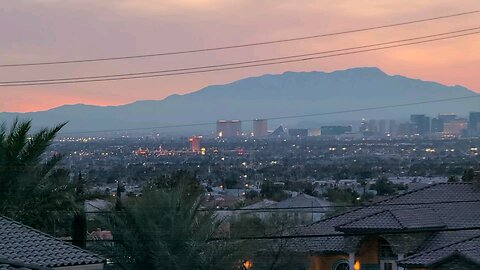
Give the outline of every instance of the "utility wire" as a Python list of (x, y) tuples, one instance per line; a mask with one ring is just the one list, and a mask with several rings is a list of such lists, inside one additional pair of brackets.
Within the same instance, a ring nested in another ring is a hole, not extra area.
[[(435, 34), (404, 39), (386, 42), (377, 43), (366, 45), (317, 52), (304, 54), (300, 54), (280, 57), (262, 59), (237, 62), (222, 64), (211, 65), (171, 69), (152, 71), (128, 73), (106, 75), (90, 76), (45, 79), (29, 80), (7, 81), (0, 81), (0, 84), (20, 84), (29, 83), (52, 82), (78, 80), (85, 80), (105, 78), (126, 77), (142, 75), (166, 73), (186, 71), (214, 68), (224, 67), (248, 64), (290, 59), (311, 56), (355, 50), (381, 46), (404, 42), (412, 41), (436, 37), (460, 33), (469, 32), (480, 29), (480, 27), (475, 27), (473, 28), (463, 29)], [(446, 37), (444, 38), (454, 38), (452, 37)], [(469, 34), (475, 34), (476, 32)]]
[[(297, 234), (275, 235), (258, 236), (224, 237), (214, 237), (207, 239), (207, 242), (218, 241), (252, 240), (268, 240), (289, 239), (293, 239), (320, 238), (341, 237), (350, 236), (355, 236), (378, 235), (379, 232), (353, 232), (351, 233), (336, 233), (314, 234)], [(464, 226), (466, 227), (446, 228), (428, 228), (419, 230), (411, 229), (404, 230), (390, 231), (381, 232), (381, 234), (390, 235), (412, 234), (416, 233), (437, 232), (448, 232), (465, 231), (480, 230), (480, 226)], [(132, 241), (137, 242), (150, 242), (154, 241), (163, 240), (164, 238), (152, 236), (148, 238), (134, 239), (124, 239), (120, 240), (110, 239), (88, 239), (82, 241), (95, 242), (128, 242)], [(308, 227), (315, 224), (311, 224), (304, 227)]]
[[(318, 234), (293, 234), (289, 235), (267, 236), (261, 236), (229, 238), (228, 240), (264, 240), (287, 239), (310, 238), (340, 237), (351, 236), (375, 235), (379, 232), (365, 232), (361, 233), (340, 233)], [(452, 232), (459, 231), (480, 230), (480, 226), (467, 226), (469, 227), (449, 228), (440, 228), (442, 229), (434, 228), (430, 228), (419, 230), (402, 230), (398, 231), (382, 232), (382, 234), (396, 235), (401, 234), (417, 233), (434, 232)], [(224, 238), (211, 238), (210, 241), (226, 240)]]
[[(298, 62), (309, 61), (313, 60), (361, 53), (387, 49), (431, 42), (479, 34), (480, 31), (468, 33), (419, 41), (368, 49), (345, 52), (320, 56), (315, 56), (304, 58), (254, 64), (260, 62), (271, 61), (267, 59), (247, 61), (247, 63), (255, 63), (253, 64), (241, 65), (236, 63), (217, 65), (224, 67), (209, 69), (201, 69), (204, 67), (198, 67), (186, 68), (187, 71), (171, 72), (173, 70), (166, 70), (145, 72), (146, 75), (135, 75), (135, 73), (127, 74), (108, 75), (100, 76), (92, 76), (99, 79), (88, 79), (91, 77), (62, 78), (24, 81), (8, 81), (0, 82), (0, 87), (31, 86), (48, 85), (67, 84), (84, 83), (108, 81), (112, 81), (149, 78), (158, 77), (163, 77), (180, 75), (201, 73), (239, 69), (254, 67), (265, 66)], [(272, 58), (275, 59), (287, 59), (299, 56), (288, 56), (284, 58)], [(350, 48), (348, 49), (341, 49), (344, 50), (353, 50)], [(463, 32), (468, 30), (459, 30)], [(392, 43), (398, 43), (398, 41)]]
[[(334, 208), (369, 208), (380, 207), (382, 208), (396, 206), (412, 206), (407, 209), (416, 209), (416, 206), (440, 205), (449, 204), (477, 203), (480, 201), (480, 200), (456, 200), (454, 201), (447, 201), (425, 202), (416, 202), (406, 203), (388, 203), (388, 201), (381, 201), (376, 203), (368, 204), (364, 204), (354, 205), (355, 204), (342, 205), (311, 206), (289, 207), (284, 207), (270, 208), (266, 207), (251, 209), (240, 208), (228, 209), (219, 209), (215, 208), (207, 209), (199, 209), (195, 211), (200, 212), (266, 212), (281, 212), (284, 210), (323, 209)], [(85, 211), (84, 214), (101, 214), (120, 213), (123, 211), (107, 210), (100, 210), (98, 211)], [(67, 213), (72, 213), (72, 211), (64, 210), (49, 210), (44, 212)], [(157, 209), (171, 209), (167, 207), (154, 206), (149, 207), (144, 208)], [(310, 211), (304, 213), (311, 213)], [(318, 213), (323, 213), (321, 212), (315, 212)]]
[(69, 60), (45, 62), (19, 63), (7, 64), (0, 65), (0, 67), (8, 67), (31, 66), (66, 64), (77, 63), (96, 62), (105, 61), (122, 60), (140, 58), (158, 57), (159, 56), (176, 55), (194, 53), (241, 48), (288, 42), (312, 39), (317, 38), (340, 35), (374, 30), (394, 27), (418, 23), (438, 20), (462, 16), (475, 14), (480, 12), (480, 9), (471, 11), (447, 15), (403, 22), (378, 26), (356, 29), (330, 33), (298, 37), (260, 42), (242, 44), (207, 48), (203, 49), (196, 49), (180, 51), (146, 54), (123, 56), (99, 58), (95, 58), (75, 60)]
[[(458, 97), (424, 101), (409, 103), (397, 104), (380, 106), (363, 108), (345, 110), (308, 114), (296, 115), (280, 116), (276, 117), (264, 118), (262, 119), (269, 120), (275, 120), (290, 119), (310, 117), (319, 116), (323, 116), (339, 114), (358, 112), (393, 108), (404, 107), (410, 106), (444, 102), (462, 100), (476, 98), (480, 98), (480, 95), (470, 95), (468, 96), (464, 96)], [(216, 122), (206, 122), (202, 123), (181, 124), (177, 125), (168, 125), (147, 127), (131, 128), (116, 129), (100, 130), (95, 131), (93, 130), (88, 131), (68, 132), (60, 132), (56, 135), (80, 134), (97, 133), (102, 133), (134, 131), (145, 130), (166, 129), (170, 128), (191, 127), (199, 126), (216, 125)], [(239, 121), (246, 122), (252, 122), (256, 119), (248, 119)]]

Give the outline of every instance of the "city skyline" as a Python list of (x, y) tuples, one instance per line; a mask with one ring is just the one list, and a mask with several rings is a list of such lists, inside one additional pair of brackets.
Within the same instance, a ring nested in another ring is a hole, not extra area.
[(268, 0), (20, 0), (3, 2), (0, 9), (0, 146), (0, 269), (128, 270), (153, 269), (260, 270), (264, 269), (333, 270), (450, 270), (480, 269), (480, 81), (477, 74), (480, 67), (480, 6), (477, 0), (429, 0), (410, 2), (399, 0), (288, 1)]

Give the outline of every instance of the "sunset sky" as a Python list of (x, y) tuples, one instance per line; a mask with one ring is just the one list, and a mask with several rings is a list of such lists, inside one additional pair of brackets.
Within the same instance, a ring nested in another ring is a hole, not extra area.
[[(0, 64), (118, 56), (204, 48), (271, 40), (333, 32), (445, 15), (479, 9), (479, 0), (433, 0), (415, 1), (393, 0), (372, 1), (362, 0), (283, 1), (279, 0), (131, 0), (18, 0), (2, 2), (0, 6)], [(0, 111), (15, 111), (19, 112), (43, 110), (62, 105), (80, 103), (102, 105), (120, 105), (138, 100), (161, 99), (174, 93), (181, 94), (192, 92), (208, 85), (225, 83), (251, 76), (288, 71), (329, 71), (364, 66), (377, 66), (389, 74), (395, 74), (453, 85), (461, 85), (480, 92), (480, 34), (457, 39), (354, 55), (272, 66), (170, 77), (110, 82), (87, 83), (74, 85), (55, 85), (0, 88)], [(136, 72), (210, 64), (216, 64), (313, 52), (395, 40), (480, 26), (479, 14), (380, 30), (295, 42), (204, 53), (97, 63), (87, 63), (52, 66), (1, 68), (0, 81), (80, 76)]]

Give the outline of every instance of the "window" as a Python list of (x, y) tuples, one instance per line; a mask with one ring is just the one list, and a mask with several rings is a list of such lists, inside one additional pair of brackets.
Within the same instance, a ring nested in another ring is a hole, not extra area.
[(387, 270), (393, 270), (393, 263), (389, 262), (385, 262), (387, 263), (384, 263), (384, 269)]
[(379, 257), (382, 258), (394, 258), (395, 256), (393, 252), (392, 251), (390, 244), (385, 239), (381, 238), (379, 238)]
[(395, 261), (393, 260), (382, 260), (380, 263), (380, 270), (392, 270), (397, 269), (397, 266)]
[(344, 260), (342, 260), (335, 262), (335, 263), (332, 268), (332, 270), (349, 270), (349, 266), (348, 262)]

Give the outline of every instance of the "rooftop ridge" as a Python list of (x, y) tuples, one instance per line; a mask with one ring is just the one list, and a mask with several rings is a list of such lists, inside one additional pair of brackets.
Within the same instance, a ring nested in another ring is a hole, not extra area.
[(370, 205), (377, 205), (384, 202), (390, 201), (394, 199), (395, 199), (420, 191), (431, 188), (439, 185), (443, 183), (436, 183), (429, 185), (411, 190), (404, 193), (393, 196), (376, 202)]
[(447, 245), (430, 250), (425, 251), (417, 253), (407, 257), (401, 261), (403, 261), (408, 259), (412, 259), (423, 255), (428, 254), (435, 252), (439, 250), (445, 249), (452, 246), (471, 241), (478, 238), (480, 239), (480, 234), (478, 234), (478, 235), (451, 243)]
[(349, 221), (347, 221), (336, 226), (336, 228), (339, 227), (345, 226), (345, 225), (359, 221), (363, 219), (371, 217), (377, 215), (381, 214), (388, 211), (388, 209), (379, 209), (379, 211), (371, 213), (367, 215), (361, 216)]
[(387, 210), (400, 225), (401, 227), (405, 229), (406, 228), (408, 227), (404, 226), (400, 220), (394, 213), (394, 212), (391, 211), (391, 209), (389, 209)]
[[(12, 223), (35, 232), (52, 240), (58, 243), (61, 243), (66, 245), (79, 251), (85, 252), (86, 253), (96, 258), (103, 263), (105, 263), (106, 259), (98, 255), (97, 254), (85, 249), (83, 249), (70, 243), (60, 240), (48, 234), (29, 226), (5, 216), (1, 215), (0, 214), (0, 219), (4, 219)], [(72, 264), (75, 265), (83, 265), (81, 264)]]
[(386, 198), (377, 202), (366, 205), (359, 205), (359, 206), (355, 208), (329, 217), (318, 221), (311, 224), (305, 226), (312, 226), (329, 220), (355, 212), (369, 207), (379, 205), (384, 202), (399, 198), (400, 197), (410, 194), (437, 186), (443, 184), (457, 184), (455, 185), (462, 184), (466, 184), (470, 185), (473, 183), (466, 183), (463, 182), (459, 183), (437, 183), (418, 188), (389, 198)]
[(50, 270), (53, 268), (46, 267), (39, 265), (30, 263), (26, 263), (13, 260), (0, 256), (0, 264), (7, 264), (21, 267), (25, 267), (37, 270)]

